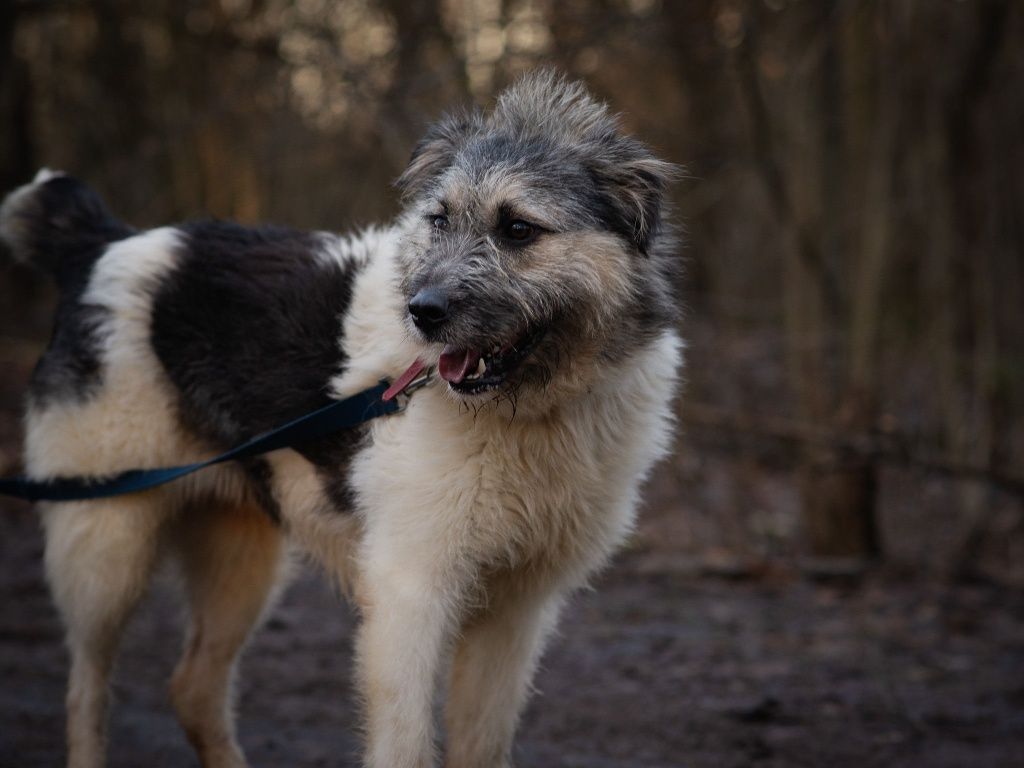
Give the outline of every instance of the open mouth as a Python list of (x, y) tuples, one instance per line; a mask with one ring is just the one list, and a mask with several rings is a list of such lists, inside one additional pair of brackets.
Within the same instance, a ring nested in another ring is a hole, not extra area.
[(488, 352), (472, 348), (461, 348), (450, 345), (446, 346), (438, 360), (438, 372), (454, 391), (468, 395), (479, 394), (501, 386), (531, 353), (543, 335), (543, 329), (533, 329), (525, 332), (509, 343), (495, 346)]

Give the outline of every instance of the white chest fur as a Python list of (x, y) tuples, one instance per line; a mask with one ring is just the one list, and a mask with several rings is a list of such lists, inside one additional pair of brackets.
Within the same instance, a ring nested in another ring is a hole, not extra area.
[(481, 563), (511, 567), (557, 561), (561, 569), (572, 563), (584, 573), (600, 564), (629, 531), (634, 518), (639, 486), (654, 461), (666, 452), (672, 426), (671, 403), (675, 389), (681, 344), (674, 333), (667, 333), (586, 394), (543, 418), (521, 418), (486, 410), (476, 414), (463, 409), (442, 391), (443, 382), (416, 394), (408, 410), (400, 416), (374, 423), (371, 443), (357, 458), (351, 471), (368, 534), (417, 543), (444, 541), (446, 546), (463, 548)]

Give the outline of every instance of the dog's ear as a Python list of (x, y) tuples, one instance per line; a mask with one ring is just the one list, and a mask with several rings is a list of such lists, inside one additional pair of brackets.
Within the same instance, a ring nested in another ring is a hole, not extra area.
[(468, 138), (479, 129), (483, 119), (478, 111), (449, 114), (430, 127), (423, 138), (414, 149), (408, 165), (395, 183), (404, 198), (413, 198), (422, 193), (446, 169), (451, 165), (458, 151), (465, 143)]
[(603, 213), (608, 227), (631, 241), (642, 255), (647, 255), (651, 242), (660, 229), (664, 215), (665, 197), (669, 185), (680, 173), (679, 167), (656, 158), (640, 141), (618, 135), (606, 135), (590, 148), (588, 166), (602, 198)]

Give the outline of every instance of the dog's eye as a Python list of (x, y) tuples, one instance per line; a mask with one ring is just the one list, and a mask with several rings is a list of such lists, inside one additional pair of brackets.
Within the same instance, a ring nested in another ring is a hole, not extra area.
[(430, 217), (430, 221), (434, 229), (438, 231), (447, 231), (449, 226), (449, 221), (446, 215), (435, 215)]
[(525, 244), (535, 239), (539, 231), (537, 227), (522, 220), (514, 220), (504, 224), (501, 228), (501, 236), (505, 239), (519, 245)]

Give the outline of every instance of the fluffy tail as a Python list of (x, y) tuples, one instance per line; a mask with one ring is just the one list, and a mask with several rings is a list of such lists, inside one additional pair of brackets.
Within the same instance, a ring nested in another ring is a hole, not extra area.
[(93, 264), (109, 243), (131, 236), (135, 231), (115, 218), (94, 190), (70, 176), (42, 168), (32, 182), (11, 192), (0, 206), (0, 239), (6, 243), (16, 260), (33, 265), (49, 273), (61, 284), (88, 274)]

